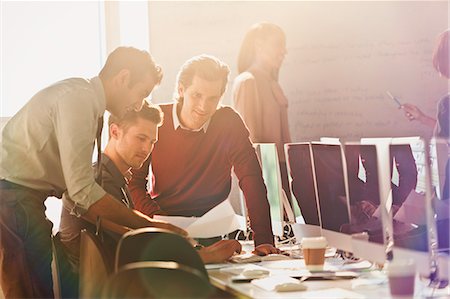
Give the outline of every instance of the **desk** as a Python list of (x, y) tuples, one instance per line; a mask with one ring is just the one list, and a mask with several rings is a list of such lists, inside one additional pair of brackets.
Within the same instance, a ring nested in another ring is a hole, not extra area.
[[(357, 298), (391, 298), (389, 291), (389, 285), (385, 274), (379, 270), (368, 270), (361, 272), (361, 276), (356, 279), (308, 281), (303, 282), (307, 287), (307, 291), (297, 292), (271, 292), (260, 288), (250, 283), (237, 283), (230, 281), (233, 275), (223, 269), (227, 267), (242, 267), (244, 264), (224, 264), (222, 268), (210, 269), (208, 271), (211, 282), (214, 286), (239, 297), (256, 298)], [(291, 262), (293, 266), (290, 270), (286, 270), (286, 274), (295, 268), (304, 261), (298, 260), (291, 260), (287, 261), (274, 261), (257, 263), (257, 265), (270, 270), (272, 275), (274, 269), (276, 274), (280, 274), (279, 270), (285, 267), (287, 263)], [(414, 298), (424, 298), (433, 294), (433, 290), (427, 287), (427, 281), (416, 279), (415, 294)], [(445, 295), (449, 296), (449, 288), (435, 291), (434, 295)]]

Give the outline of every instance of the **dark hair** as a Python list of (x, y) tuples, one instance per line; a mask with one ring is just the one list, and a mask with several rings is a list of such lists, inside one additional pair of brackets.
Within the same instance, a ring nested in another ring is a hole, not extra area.
[(449, 63), (450, 65), (449, 56), (450, 47), (449, 43), (450, 43), (449, 37), (450, 33), (450, 29), (448, 29), (442, 33), (438, 36), (437, 43), (434, 49), (432, 59), (433, 65), (436, 70), (441, 74), (447, 78), (450, 78)]
[(229, 66), (217, 58), (213, 56), (203, 54), (191, 58), (184, 63), (178, 72), (177, 77), (174, 96), (176, 100), (181, 100), (178, 92), (178, 88), (181, 84), (187, 89), (192, 83), (193, 78), (197, 75), (203, 79), (210, 81), (222, 80), (223, 84), (221, 94), (225, 93), (226, 86), (228, 82), (228, 78), (230, 71)]
[[(256, 42), (266, 40), (269, 36), (276, 35), (280, 35), (285, 37), (283, 30), (278, 26), (274, 24), (266, 22), (262, 22), (253, 25), (247, 32), (242, 42), (238, 57), (238, 72), (239, 74), (246, 71), (252, 64), (254, 58), (256, 54)], [(277, 68), (272, 75), (274, 79), (278, 79), (279, 70)]]
[(144, 100), (144, 104), (140, 111), (130, 110), (125, 113), (123, 117), (119, 118), (111, 114), (108, 121), (109, 126), (114, 123), (126, 131), (130, 126), (136, 123), (139, 118), (150, 121), (154, 123), (158, 126), (161, 126), (163, 121), (163, 113), (159, 107), (155, 105), (150, 104)]
[(163, 74), (161, 67), (157, 64), (155, 62), (152, 56), (147, 51), (138, 49), (131, 47), (119, 47), (109, 54), (105, 64), (99, 74), (100, 77), (107, 79), (111, 78), (120, 72), (121, 70), (126, 69), (130, 71), (130, 86), (141, 80), (146, 74), (150, 74), (155, 80), (156, 86), (161, 82)]

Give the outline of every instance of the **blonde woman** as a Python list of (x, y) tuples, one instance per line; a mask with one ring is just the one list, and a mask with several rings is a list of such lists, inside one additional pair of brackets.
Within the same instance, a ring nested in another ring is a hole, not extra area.
[(287, 116), (288, 101), (278, 82), (278, 74), (286, 53), (286, 39), (283, 30), (275, 24), (264, 22), (253, 25), (246, 34), (240, 49), (238, 60), (238, 75), (234, 82), (233, 89), (233, 98), (235, 107), (240, 114), (249, 129), (252, 142), (257, 143), (276, 143), (279, 157), (282, 175), (283, 189), (290, 195), (289, 189), (283, 144), (291, 142)]

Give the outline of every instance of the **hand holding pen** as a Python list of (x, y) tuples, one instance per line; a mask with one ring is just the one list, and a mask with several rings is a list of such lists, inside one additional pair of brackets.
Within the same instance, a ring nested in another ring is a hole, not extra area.
[(400, 108), (404, 110), (404, 113), (407, 118), (411, 121), (415, 120), (419, 120), (420, 121), (425, 115), (418, 107), (412, 104), (406, 103), (402, 105), (401, 106)]
[(386, 93), (398, 106), (398, 108), (403, 110), (404, 111), (404, 115), (411, 121), (416, 120), (423, 124), (433, 128), (436, 124), (436, 120), (433, 118), (429, 116), (424, 113), (415, 105), (407, 103), (403, 104), (399, 101), (399, 99), (394, 96), (388, 91), (386, 91)]
[(419, 120), (422, 115), (424, 115), (422, 111), (416, 106), (411, 104), (405, 103), (407, 104), (402, 104), (398, 98), (392, 95), (390, 91), (386, 91), (386, 94), (397, 104), (398, 108), (403, 110), (405, 115), (410, 121), (415, 120)]

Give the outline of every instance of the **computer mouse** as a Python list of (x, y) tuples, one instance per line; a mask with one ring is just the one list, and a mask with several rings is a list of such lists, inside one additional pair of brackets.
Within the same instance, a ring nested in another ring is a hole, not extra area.
[(285, 282), (287, 283), (282, 283), (275, 286), (275, 291), (280, 292), (284, 292), (303, 291), (307, 289), (307, 288), (305, 285), (299, 282)]
[(261, 278), (266, 276), (270, 274), (270, 271), (262, 269), (247, 269), (242, 272), (242, 276), (246, 277), (247, 278)]
[(283, 254), (269, 254), (265, 256), (262, 256), (261, 259), (263, 261), (271, 261), (286, 260), (291, 259), (291, 257)]

